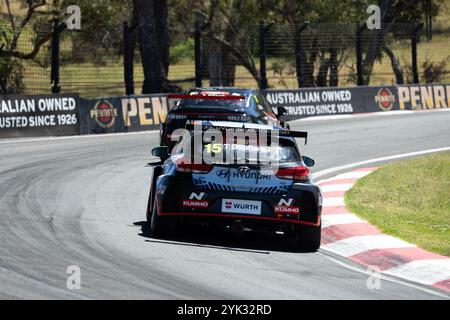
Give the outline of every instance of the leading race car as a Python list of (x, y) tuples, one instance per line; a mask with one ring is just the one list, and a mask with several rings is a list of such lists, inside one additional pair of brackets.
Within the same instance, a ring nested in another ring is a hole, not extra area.
[(224, 87), (216, 88), (194, 88), (187, 91), (186, 94), (172, 94), (168, 96), (169, 100), (174, 101), (174, 105), (168, 113), (165, 123), (161, 124), (160, 133), (160, 145), (167, 145), (171, 149), (176, 142), (176, 138), (172, 137), (174, 130), (185, 127), (186, 122), (196, 120), (205, 120), (247, 122), (252, 123), (281, 126), (286, 125), (282, 118), (286, 113), (285, 109), (280, 107), (275, 112), (262, 93), (254, 89), (244, 89)]
[(161, 162), (154, 164), (147, 210), (147, 220), (153, 235), (163, 237), (175, 232), (186, 226), (186, 219), (195, 224), (205, 223), (223, 227), (238, 232), (257, 230), (262, 230), (293, 237), (299, 250), (314, 251), (320, 247), (322, 197), (319, 187), (310, 179), (308, 166), (314, 166), (314, 160), (301, 156), (295, 138), (298, 137), (307, 138), (307, 133), (291, 131), (281, 127), (229, 122), (202, 122), (187, 126), (186, 132), (170, 154), (167, 146), (160, 146), (152, 149), (152, 155), (161, 158)]

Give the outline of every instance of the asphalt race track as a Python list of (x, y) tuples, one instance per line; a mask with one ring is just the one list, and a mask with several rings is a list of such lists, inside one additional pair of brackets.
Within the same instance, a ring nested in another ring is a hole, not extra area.
[[(369, 289), (366, 284), (368, 276), (363, 269), (332, 257), (323, 252), (311, 253), (295, 253), (285, 250), (287, 243), (264, 235), (235, 237), (225, 234), (186, 235), (172, 241), (155, 240), (150, 237), (144, 224), (146, 204), (148, 194), (150, 150), (158, 141), (158, 132), (147, 132), (140, 134), (115, 135), (74, 138), (0, 141), (0, 298), (77, 299), (366, 299), (436, 299), (444, 296), (398, 281), (382, 280), (380, 289)], [(313, 172), (360, 161), (403, 153), (450, 146), (450, 112), (420, 112), (388, 116), (375, 116), (336, 120), (301, 121), (293, 124), (291, 128), (310, 131), (309, 145), (303, 148), (303, 154), (316, 158), (317, 165)], [(79, 266), (81, 271), (81, 290), (70, 290), (66, 288), (67, 268), (72, 265)]]

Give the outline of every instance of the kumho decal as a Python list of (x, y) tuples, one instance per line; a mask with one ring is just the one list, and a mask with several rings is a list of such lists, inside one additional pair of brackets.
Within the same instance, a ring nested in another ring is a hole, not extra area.
[(181, 204), (185, 207), (198, 208), (205, 208), (209, 207), (209, 203), (206, 199), (205, 201), (204, 199), (206, 195), (204, 192), (198, 193), (192, 192), (188, 200), (183, 200)]
[(280, 214), (300, 214), (300, 207), (292, 206), (275, 206), (274, 211), (275, 213)]
[(184, 200), (183, 199), (182, 204), (184, 207), (199, 208), (208, 208), (209, 204), (210, 203), (206, 200)]
[(274, 208), (274, 212), (278, 214), (300, 214), (300, 207), (296, 206), (293, 206), (294, 200), (293, 198), (286, 199), (282, 198), (281, 198), (278, 204)]

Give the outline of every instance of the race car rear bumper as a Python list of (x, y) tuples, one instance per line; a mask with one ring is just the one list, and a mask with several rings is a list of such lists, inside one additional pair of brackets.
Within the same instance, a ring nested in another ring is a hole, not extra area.
[[(303, 225), (316, 226), (320, 226), (321, 211), (320, 190), (316, 185), (308, 183), (296, 183), (292, 186), (287, 194), (267, 194), (243, 192), (236, 192), (198, 189), (192, 183), (191, 178), (183, 179), (179, 177), (175, 179), (169, 175), (159, 176), (157, 183), (156, 202), (158, 214), (162, 216), (198, 217), (207, 220), (218, 218), (222, 220), (241, 220), (251, 222), (264, 222), (278, 224)], [(261, 203), (260, 212), (224, 212), (222, 204), (225, 199), (229, 199), (239, 201), (256, 201)], [(276, 212), (276, 209), (284, 209), (280, 199), (290, 200), (292, 204), (287, 204), (287, 209), (294, 209), (298, 210), (297, 212), (289, 211), (282, 211)], [(199, 199), (193, 199), (193, 194)], [(194, 202), (185, 205), (185, 202)]]
[(161, 216), (180, 216), (199, 217), (222, 218), (238, 220), (256, 220), (270, 221), (278, 223), (292, 224), (303, 225), (315, 226), (319, 226), (321, 217), (319, 214), (317, 217), (317, 221), (313, 222), (298, 220), (287, 219), (271, 217), (257, 216), (253, 216), (233, 214), (209, 213), (187, 212), (159, 212), (158, 214)]

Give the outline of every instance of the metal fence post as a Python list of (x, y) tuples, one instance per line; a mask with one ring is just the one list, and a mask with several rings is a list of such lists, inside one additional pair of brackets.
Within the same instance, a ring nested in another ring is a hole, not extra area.
[(266, 63), (265, 42), (265, 27), (263, 22), (261, 21), (259, 25), (259, 42), (260, 74), (260, 88), (263, 89), (267, 89), (268, 85), (266, 69)]
[(427, 38), (428, 40), (432, 40), (433, 32), (433, 24), (432, 9), (432, 5), (431, 0), (427, 0), (427, 2), (426, 7), (427, 5), (426, 14), (426, 29)]
[(126, 95), (132, 95), (135, 93), (134, 82), (134, 40), (132, 34), (134, 27), (129, 27), (128, 22), (124, 22), (123, 27), (123, 33), (124, 67), (124, 75), (125, 89)]
[(356, 54), (357, 62), (356, 60), (357, 74), (357, 85), (361, 87), (364, 83), (363, 72), (363, 64), (362, 43), (362, 33), (365, 27), (365, 23), (360, 23), (357, 25), (356, 36)]
[(267, 89), (268, 87), (267, 73), (266, 66), (266, 48), (265, 39), (266, 35), (269, 30), (274, 24), (273, 22), (270, 23), (266, 26), (264, 26), (264, 22), (260, 20), (259, 27), (259, 45), (260, 67), (260, 89)]
[(304, 81), (302, 69), (302, 64), (301, 49), (302, 51), (301, 42), (301, 34), (306, 28), (309, 24), (309, 22), (305, 22), (302, 26), (298, 27), (299, 26), (296, 27), (295, 46), (296, 71), (298, 84), (299, 88), (305, 86)]
[(60, 89), (61, 89), (59, 84), (60, 80), (60, 33), (64, 30), (66, 26), (64, 23), (60, 24), (58, 20), (54, 18), (53, 22), (53, 26), (51, 46), (51, 82), (52, 86), (51, 91), (53, 93), (60, 93)]
[(201, 47), (201, 33), (202, 31), (200, 23), (197, 19), (195, 23), (194, 40), (195, 64), (195, 86), (198, 87), (202, 87), (202, 59), (201, 54), (202, 56)]
[(419, 22), (418, 22), (414, 24), (414, 27), (411, 36), (411, 47), (412, 61), (412, 65), (413, 83), (418, 84), (419, 82), (419, 75), (417, 61), (417, 44), (419, 36), (419, 33), (424, 24)]

